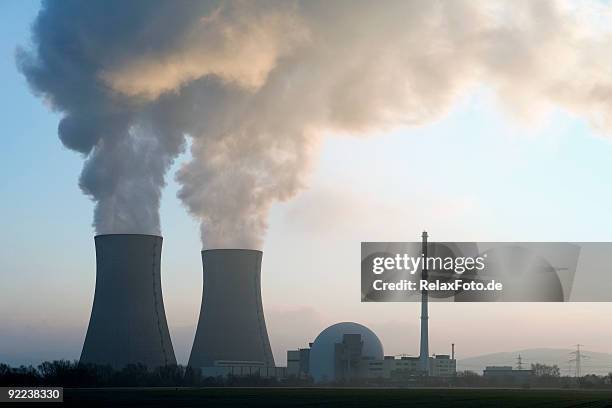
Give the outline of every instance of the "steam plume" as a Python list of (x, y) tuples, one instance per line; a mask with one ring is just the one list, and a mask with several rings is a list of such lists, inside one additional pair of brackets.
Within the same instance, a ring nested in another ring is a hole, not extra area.
[(303, 187), (320, 137), (327, 132), (362, 134), (398, 126), (419, 124), (439, 118), (460, 95), (475, 86), (489, 87), (512, 110), (525, 115), (552, 105), (589, 118), (595, 126), (612, 127), (609, 113), (612, 102), (612, 43), (606, 30), (611, 8), (597, 3), (568, 4), (555, 1), (386, 1), (223, 1), (219, 2), (121, 1), (86, 2), (65, 0), (45, 2), (33, 28), (34, 49), (18, 53), (19, 64), (34, 90), (64, 115), (59, 127), (60, 140), (68, 147), (83, 154), (86, 160), (79, 185), (96, 203), (94, 224), (98, 232), (159, 232), (159, 202), (166, 172), (185, 144), (185, 136), (192, 139), (192, 160), (176, 174), (181, 186), (179, 196), (191, 214), (201, 220), (203, 244), (207, 247), (261, 247), (268, 211), (273, 202), (290, 199)]

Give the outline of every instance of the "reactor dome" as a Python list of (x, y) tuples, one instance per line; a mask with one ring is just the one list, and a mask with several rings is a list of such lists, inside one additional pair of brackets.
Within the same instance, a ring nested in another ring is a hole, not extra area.
[(362, 357), (370, 358), (380, 360), (384, 359), (383, 347), (379, 339), (373, 331), (366, 327), (360, 324), (352, 322), (341, 322), (328, 327), (321, 332), (316, 338), (311, 347), (309, 361), (309, 372), (315, 382), (331, 381), (335, 379), (335, 344), (343, 342), (344, 335), (351, 334), (359, 334), (363, 343), (362, 353)]

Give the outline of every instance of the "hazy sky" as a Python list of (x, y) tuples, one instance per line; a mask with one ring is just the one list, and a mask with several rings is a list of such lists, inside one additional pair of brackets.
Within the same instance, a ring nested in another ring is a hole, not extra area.
[[(418, 304), (360, 304), (360, 241), (417, 241), (423, 228), (429, 231), (431, 240), (612, 241), (612, 187), (612, 145), (608, 136), (596, 132), (585, 120), (556, 109), (528, 123), (504, 112), (490, 90), (480, 87), (457, 101), (449, 113), (427, 126), (405, 128), (361, 138), (332, 135), (325, 138), (306, 189), (295, 198), (272, 208), (264, 246), (262, 293), (269, 333), (277, 364), (285, 364), (285, 349), (306, 346), (324, 327), (339, 321), (355, 321), (369, 326), (380, 336), (387, 354), (418, 353)], [(16, 363), (56, 358), (79, 358), (91, 308), (95, 279), (95, 258), (92, 222), (92, 203), (80, 192), (77, 182), (83, 159), (62, 146), (57, 137), (58, 115), (52, 114), (29, 90), (14, 61), (15, 46), (28, 44), (30, 24), (37, 13), (37, 1), (1, 1), (0, 6), (0, 75), (3, 79), (0, 106), (2, 114), (0, 206), (0, 360)], [(612, 352), (611, 304), (432, 304), (430, 314), (430, 351), (447, 354), (453, 341), (459, 358), (484, 353), (536, 347), (568, 348), (579, 342), (588, 350)], [(198, 222), (189, 216), (176, 196), (179, 187), (171, 175), (189, 158), (184, 156), (173, 168), (162, 198), (161, 225), (164, 240), (162, 273), (165, 308), (178, 361), (185, 363), (190, 349), (201, 300), (200, 232)]]

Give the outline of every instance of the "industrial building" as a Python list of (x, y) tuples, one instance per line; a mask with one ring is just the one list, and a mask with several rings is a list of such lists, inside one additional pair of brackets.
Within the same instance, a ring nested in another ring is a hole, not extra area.
[(362, 325), (350, 322), (345, 322), (332, 325), (321, 332), (316, 338), (310, 347), (308, 374), (317, 382), (323, 382), (355, 377), (363, 365), (361, 360), (382, 360), (384, 355), (382, 344), (374, 332)]
[(169, 333), (164, 307), (161, 285), (160, 266), (162, 243), (162, 236), (131, 234), (112, 234), (95, 236), (96, 258), (96, 280), (94, 300), (89, 324), (80, 359), (82, 363), (109, 365), (116, 369), (120, 369), (130, 364), (143, 364), (150, 368), (177, 364)]
[[(378, 361), (366, 360), (362, 372), (362, 376), (366, 378), (401, 379), (422, 375), (420, 368), (420, 357), (403, 356), (399, 357), (393, 356), (385, 356), (382, 361)], [(448, 355), (436, 355), (428, 358), (428, 375), (435, 377), (454, 377), (456, 374), (456, 361)]]
[(310, 343), (309, 348), (305, 348), (296, 350), (287, 350), (287, 376), (290, 376), (303, 379), (309, 377), (309, 373), (310, 347), (312, 347), (312, 343)]
[(201, 374), (205, 377), (219, 377), (236, 376), (240, 377), (245, 376), (257, 376), (263, 378), (275, 378), (279, 379), (287, 377), (287, 367), (280, 367), (268, 366), (263, 363), (257, 363), (250, 361), (241, 362), (239, 361), (216, 361), (214, 366), (200, 367)]
[[(311, 377), (315, 382), (338, 381), (354, 379), (385, 379), (396, 380), (419, 376), (452, 377), (456, 375), (456, 363), (453, 343), (451, 355), (429, 356), (428, 313), (428, 291), (423, 289), (421, 296), (420, 352), (418, 357), (403, 356), (399, 358), (392, 356), (384, 356), (382, 344), (373, 331), (360, 324), (348, 322), (335, 324), (322, 331), (308, 349), (291, 350), (287, 351), (287, 375), (298, 378)], [(428, 251), (428, 235), (425, 230), (422, 234), (422, 256), (426, 259)], [(429, 274), (425, 265), (421, 271), (421, 279), (427, 280)]]
[(203, 292), (199, 320), (188, 366), (199, 368), (204, 373), (270, 372), (275, 365), (267, 333), (261, 298), (261, 272), (262, 252), (257, 250), (237, 249), (215, 249), (202, 251), (203, 273)]
[(422, 358), (418, 357), (400, 356), (384, 356), (382, 344), (374, 332), (362, 325), (350, 322), (346, 322), (333, 325), (322, 331), (309, 348), (287, 351), (287, 376), (301, 378), (311, 377), (315, 382), (323, 382), (362, 379), (375, 379), (398, 380), (419, 376), (452, 377), (456, 375), (456, 361), (452, 355), (436, 355), (427, 359), (427, 369), (425, 373), (421, 370)]
[(502, 381), (506, 383), (528, 383), (533, 375), (533, 370), (525, 369), (514, 369), (510, 366), (487, 366), (483, 372), (483, 378)]

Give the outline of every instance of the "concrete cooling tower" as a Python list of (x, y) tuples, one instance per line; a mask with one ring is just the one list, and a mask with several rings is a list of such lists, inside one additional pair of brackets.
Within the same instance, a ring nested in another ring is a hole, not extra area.
[(203, 295), (198, 325), (189, 361), (189, 367), (209, 367), (227, 364), (260, 365), (274, 368), (274, 361), (266, 328), (262, 305), (260, 284), (262, 251), (239, 249), (216, 249), (202, 251), (203, 273)]
[(80, 360), (83, 363), (110, 365), (118, 370), (129, 364), (143, 364), (150, 368), (177, 364), (168, 329), (162, 296), (160, 268), (162, 237), (150, 235), (125, 234), (100, 235), (95, 237), (97, 269), (94, 301), (90, 320)]

